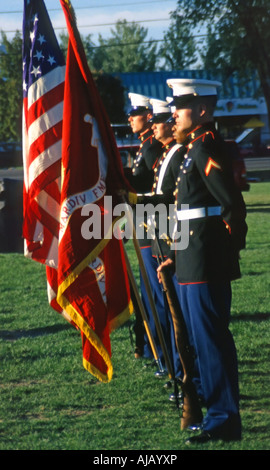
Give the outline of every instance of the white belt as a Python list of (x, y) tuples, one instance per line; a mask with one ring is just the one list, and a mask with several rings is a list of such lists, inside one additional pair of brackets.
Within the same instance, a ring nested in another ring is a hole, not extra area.
[(201, 218), (209, 216), (216, 216), (221, 215), (221, 206), (212, 206), (210, 207), (204, 207), (177, 211), (177, 219), (180, 220), (185, 220)]

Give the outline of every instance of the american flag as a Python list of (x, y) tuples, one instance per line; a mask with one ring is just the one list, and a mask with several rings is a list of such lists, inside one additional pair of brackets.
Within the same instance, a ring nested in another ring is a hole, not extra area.
[(65, 60), (58, 43), (43, 0), (24, 0), (23, 36), (23, 152), (24, 174), (24, 219), (23, 234), (25, 241), (25, 255), (48, 266), (57, 268), (57, 250), (59, 225), (62, 130), (64, 84), (65, 76)]

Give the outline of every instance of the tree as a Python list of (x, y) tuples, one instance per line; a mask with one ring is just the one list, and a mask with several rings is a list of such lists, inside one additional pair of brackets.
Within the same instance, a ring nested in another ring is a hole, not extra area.
[(159, 57), (164, 59), (164, 65), (165, 69), (174, 70), (178, 70), (186, 68), (193, 64), (197, 61), (196, 52), (196, 46), (190, 30), (183, 22), (183, 19), (180, 15), (172, 16), (172, 22), (169, 28), (165, 33), (163, 43), (159, 50)]
[(203, 51), (202, 56), (205, 65), (211, 65), (221, 69), (227, 74), (227, 77), (236, 71), (244, 73), (256, 70), (261, 84), (261, 88), (265, 98), (268, 111), (268, 117), (270, 123), (270, 49), (269, 51), (270, 31), (269, 0), (178, 0), (178, 5), (174, 15), (180, 15), (185, 25), (191, 29), (200, 26), (208, 27), (207, 49)]
[(126, 119), (125, 104), (125, 99), (124, 88), (120, 79), (109, 74), (99, 73), (94, 73), (93, 77), (97, 86), (98, 90), (111, 123), (125, 123), (127, 118)]
[(121, 20), (116, 23), (115, 30), (111, 28), (112, 37), (108, 39), (104, 39), (99, 35), (99, 45), (94, 51), (93, 62), (94, 68), (98, 71), (102, 70), (106, 73), (130, 72), (151, 71), (155, 70), (158, 58), (157, 51), (157, 45), (150, 40), (148, 44), (145, 44), (145, 39), (148, 33), (148, 29), (138, 26), (134, 21), (130, 24), (125, 20)]
[[(93, 54), (93, 50), (96, 46), (94, 42), (92, 40), (92, 36), (93, 35), (89, 34), (85, 36), (81, 36), (82, 43), (87, 57), (87, 59), (91, 70), (93, 70), (93, 65), (91, 61)], [(59, 35), (59, 45), (65, 57), (66, 57), (67, 53), (69, 37), (68, 33), (64, 31), (62, 31)]]
[(6, 34), (1, 32), (2, 51), (0, 54), (0, 118), (1, 122), (0, 133), (0, 141), (20, 141), (21, 139), (22, 102), (22, 57), (21, 53), (22, 49), (22, 41), (21, 34), (17, 31), (15, 35), (11, 41), (8, 40)]
[[(95, 44), (92, 42), (91, 35), (81, 37), (88, 63), (100, 95), (102, 99), (110, 120), (113, 123), (120, 123), (126, 121), (126, 115), (124, 110), (125, 106), (125, 102), (124, 89), (120, 79), (102, 71), (96, 72), (94, 65), (94, 54)], [(68, 33), (62, 32), (59, 36), (60, 41), (59, 42), (61, 48), (65, 56), (68, 48)]]

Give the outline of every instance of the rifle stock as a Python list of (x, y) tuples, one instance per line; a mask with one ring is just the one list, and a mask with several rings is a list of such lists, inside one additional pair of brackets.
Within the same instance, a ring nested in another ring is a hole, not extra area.
[[(141, 252), (136, 233), (136, 229), (134, 225), (133, 220), (130, 214), (129, 210), (127, 210), (126, 213), (129, 223), (132, 228), (132, 239), (134, 247), (137, 257), (142, 276), (144, 282), (154, 321), (160, 344), (163, 354), (169, 377), (174, 379), (175, 377), (173, 367), (171, 362), (160, 322), (155, 303), (153, 297), (150, 284), (144, 263)], [(122, 200), (126, 203), (124, 199)]]
[[(191, 425), (201, 422), (203, 417), (197, 393), (193, 381), (192, 381), (194, 373), (194, 358), (193, 349), (190, 344), (187, 330), (183, 315), (173, 281), (170, 266), (164, 266), (160, 273), (162, 283), (173, 321), (176, 345), (182, 366), (183, 372), (183, 378), (181, 381), (181, 387), (183, 395), (183, 403), (181, 423), (181, 429), (185, 429)], [(159, 264), (164, 261), (164, 259), (157, 232), (155, 228), (155, 241), (157, 245), (159, 255), (157, 256)]]
[(167, 268), (164, 268), (161, 272), (161, 278), (164, 291), (166, 295), (174, 326), (176, 346), (179, 354), (183, 370), (183, 378), (181, 381), (181, 387), (183, 395), (183, 404), (181, 422), (181, 429), (185, 429), (189, 426), (202, 421), (202, 413), (197, 393), (192, 378), (193, 378), (194, 362), (193, 351), (190, 345), (186, 327), (183, 316), (173, 282), (171, 274)]

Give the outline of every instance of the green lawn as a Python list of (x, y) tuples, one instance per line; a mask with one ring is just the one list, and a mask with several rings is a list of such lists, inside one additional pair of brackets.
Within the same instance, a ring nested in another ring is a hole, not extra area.
[[(49, 306), (47, 300), (45, 272), (44, 267), (18, 254), (0, 254), (0, 289), (1, 293), (0, 316), (1, 320), (0, 335), (0, 387), (1, 391), (0, 412), (0, 450), (124, 450), (144, 450), (173, 452), (186, 449), (184, 442), (188, 431), (180, 431), (180, 417), (176, 407), (168, 399), (169, 393), (163, 386), (166, 380), (159, 380), (154, 377), (155, 368), (144, 366), (145, 360), (134, 360), (130, 335), (134, 319), (111, 335), (114, 372), (112, 381), (108, 384), (100, 383), (83, 368), (80, 334)], [(241, 442), (230, 443), (216, 442), (197, 449), (214, 450), (269, 450), (270, 408), (269, 363), (270, 333), (270, 248), (269, 244), (270, 222), (270, 183), (253, 183), (249, 192), (243, 193), (247, 206), (249, 227), (246, 250), (241, 253), (242, 278), (233, 283), (232, 330), (238, 349), (243, 437)], [(138, 266), (129, 241), (129, 255), (136, 275), (138, 275)]]

